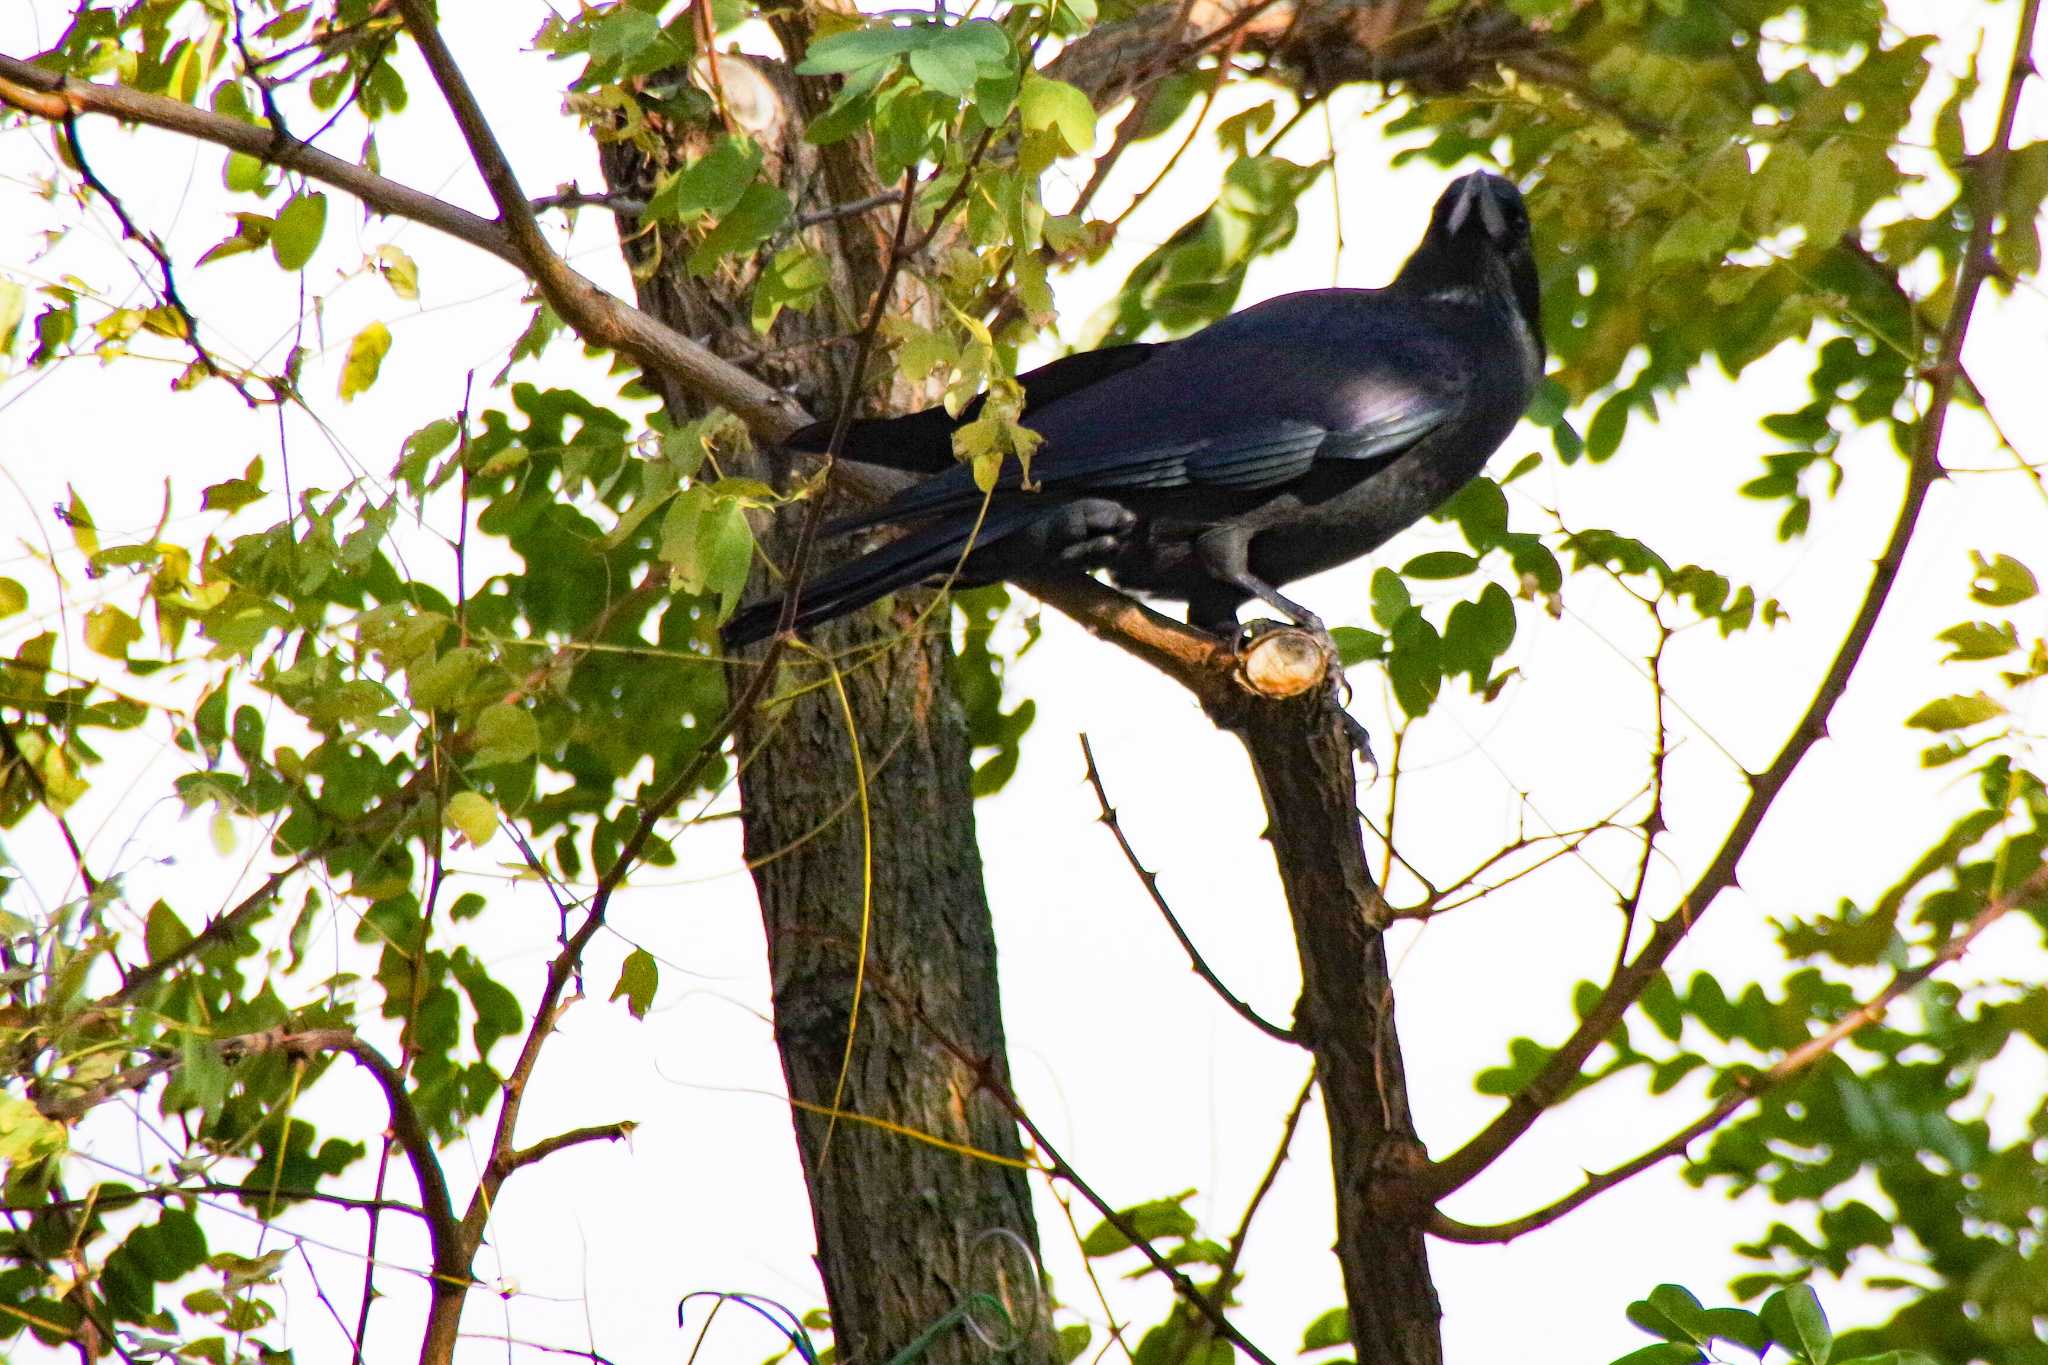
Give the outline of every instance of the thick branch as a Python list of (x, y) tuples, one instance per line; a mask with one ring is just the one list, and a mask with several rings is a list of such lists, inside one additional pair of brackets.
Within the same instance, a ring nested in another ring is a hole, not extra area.
[(1617, 973), (1573, 1033), (1532, 1080), (1486, 1128), (1428, 1172), (1424, 1181), (1432, 1201), (1457, 1190), (1487, 1168), (1563, 1095), (1593, 1051), (1611, 1033), (1683, 939), (1720, 894), (1734, 885), (1736, 868), (1773, 803), (1809, 750), (1825, 736), (1828, 719), (1859, 663), (1896, 580), (1930, 488), (1941, 475), (1939, 453), (1947, 414), (1960, 373), (1960, 358), (1976, 298), (1987, 272), (1991, 231), (2002, 195), (2010, 142), (2022, 86), (2033, 70), (2030, 55), (2040, 0), (2028, 0), (2021, 14), (2016, 50), (1993, 140), (1971, 165), (1973, 221), (1930, 383), (1927, 408), (1917, 428), (1898, 516), (1858, 610), (1811, 703), (1771, 765), (1751, 778), (1751, 793), (1715, 856), (1673, 913), (1658, 923), (1638, 955)]
[[(808, 415), (787, 397), (650, 316), (616, 298), (573, 269), (547, 246), (523, 197), (513, 214), (533, 228), (532, 242), (501, 225), (263, 127), (205, 111), (176, 100), (109, 85), (76, 80), (8, 55), (0, 55), (0, 102), (37, 117), (60, 120), (68, 114), (93, 113), (149, 125), (243, 153), (353, 194), (374, 211), (420, 222), (485, 251), (533, 277), (559, 313), (590, 343), (616, 349), (741, 417), (758, 437), (774, 441), (808, 421)], [(444, 58), (447, 52), (429, 20), (423, 26)]]
[(735, 412), (757, 436), (772, 440), (784, 436), (809, 420), (801, 407), (775, 389), (721, 359), (652, 316), (607, 292), (575, 270), (549, 245), (504, 152), (437, 27), (426, 0), (399, 0), (398, 8), (410, 33), (447, 101), (501, 217), (501, 223), (517, 251), (521, 267), (532, 276), (555, 309), (585, 341), (624, 352), (691, 391)]
[(385, 178), (290, 137), (276, 138), (270, 129), (204, 110), (172, 98), (135, 91), (121, 86), (80, 81), (0, 53), (0, 102), (31, 115), (56, 121), (75, 114), (99, 114), (168, 131), (248, 155), (350, 193), (377, 212), (422, 223), (476, 247), (523, 270), (525, 266), (510, 238), (498, 224), (447, 202)]
[(1751, 1102), (1801, 1076), (1851, 1036), (1883, 1018), (1890, 1006), (1945, 966), (1961, 958), (1985, 929), (2012, 909), (2048, 893), (2048, 868), (2043, 868), (2010, 894), (1991, 900), (1961, 933), (1942, 945), (1924, 964), (1898, 973), (1880, 993), (1786, 1055), (1761, 1074), (1736, 1077), (1733, 1088), (1700, 1117), (1654, 1147), (1608, 1171), (1594, 1175), (1565, 1197), (1522, 1217), (1496, 1225), (1480, 1226), (1462, 1223), (1440, 1214), (1433, 1215), (1427, 1227), (1433, 1234), (1447, 1240), (1468, 1243), (1505, 1243), (1556, 1221), (1602, 1193), (1671, 1158), (1684, 1154), (1694, 1140), (1718, 1127)]

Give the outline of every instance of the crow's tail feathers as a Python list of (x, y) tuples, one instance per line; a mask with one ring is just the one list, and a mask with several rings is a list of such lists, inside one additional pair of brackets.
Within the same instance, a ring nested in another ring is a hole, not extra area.
[[(794, 625), (801, 628), (841, 616), (876, 601), (901, 588), (954, 574), (971, 547), (978, 550), (1008, 536), (1042, 516), (1043, 508), (990, 508), (977, 529), (972, 520), (949, 520), (914, 531), (803, 584)], [(761, 641), (774, 632), (783, 604), (779, 596), (742, 607), (722, 630), (726, 646), (735, 648)]]

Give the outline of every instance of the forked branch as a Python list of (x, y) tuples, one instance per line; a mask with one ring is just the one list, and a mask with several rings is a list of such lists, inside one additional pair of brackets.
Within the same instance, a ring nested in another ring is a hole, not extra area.
[(1604, 1192), (1669, 1159), (1684, 1154), (1694, 1140), (1714, 1130), (1752, 1102), (1800, 1077), (1847, 1039), (1883, 1018), (1890, 1006), (1946, 966), (1961, 958), (1984, 931), (2009, 911), (2048, 894), (2048, 868), (2042, 868), (2013, 892), (1993, 900), (1960, 932), (1946, 942), (1919, 966), (1900, 972), (1872, 999), (1790, 1052), (1761, 1074), (1737, 1078), (1732, 1089), (1697, 1119), (1652, 1148), (1613, 1169), (1591, 1176), (1573, 1192), (1523, 1217), (1490, 1226), (1467, 1225), (1435, 1212), (1428, 1223), (1429, 1231), (1443, 1239), (1466, 1243), (1505, 1243), (1554, 1222)]

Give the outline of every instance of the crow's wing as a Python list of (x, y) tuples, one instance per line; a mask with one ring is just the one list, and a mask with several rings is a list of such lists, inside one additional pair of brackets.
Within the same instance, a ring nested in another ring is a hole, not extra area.
[[(1301, 479), (1318, 460), (1379, 461), (1397, 456), (1459, 416), (1473, 380), (1465, 350), (1452, 338), (1400, 327), (1329, 328), (1318, 336), (1200, 335), (1171, 352), (1073, 394), (1026, 423), (1044, 438), (1030, 465), (1039, 492), (1052, 498), (1209, 489), (1257, 497)], [(835, 529), (929, 517), (979, 506), (983, 496), (967, 469), (956, 466)], [(1008, 465), (999, 477), (996, 497), (1024, 496), (1021, 470)]]
[[(986, 395), (974, 397), (957, 418), (940, 406), (893, 418), (858, 419), (849, 426), (840, 454), (851, 460), (916, 473), (941, 473), (956, 466), (951, 435), (958, 427), (979, 418)], [(1052, 404), (1145, 362), (1155, 352), (1172, 343), (1134, 343), (1064, 356), (1017, 377), (1025, 396), (1023, 415), (1027, 420), (1044, 412)], [(791, 449), (823, 452), (828, 446), (833, 424), (829, 419), (801, 428), (782, 442)]]

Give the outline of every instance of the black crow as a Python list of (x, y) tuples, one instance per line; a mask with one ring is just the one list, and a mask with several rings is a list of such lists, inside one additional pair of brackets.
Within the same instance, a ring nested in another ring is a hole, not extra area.
[[(910, 532), (802, 585), (797, 626), (840, 616), (908, 585), (940, 579), (969, 584), (1106, 570), (1120, 589), (1186, 603), (1191, 625), (1234, 636), (1239, 606), (1256, 598), (1307, 629), (1322, 630), (1317, 616), (1281, 594), (1278, 586), (1362, 556), (1428, 513), (1481, 470), (1530, 403), (1545, 360), (1527, 212), (1512, 182), (1481, 171), (1456, 180), (1440, 197), (1423, 240), (1391, 284), (1379, 290), (1323, 289), (1281, 296), (1244, 310), (1182, 340), (1071, 356), (1024, 377), (1028, 405), (1021, 420), (1044, 439), (1030, 462), (1031, 486), (1010, 463), (986, 497), (963, 464), (940, 465), (957, 422), (941, 409), (853, 424), (847, 455), (905, 470), (938, 470), (870, 511), (827, 528), (835, 534), (884, 524), (909, 524)], [(779, 601), (743, 607), (724, 631), (731, 646), (761, 640), (775, 628)], [(827, 427), (799, 432), (799, 442), (822, 446)]]

